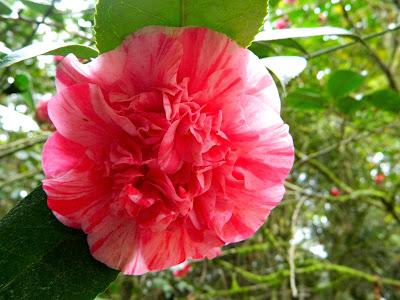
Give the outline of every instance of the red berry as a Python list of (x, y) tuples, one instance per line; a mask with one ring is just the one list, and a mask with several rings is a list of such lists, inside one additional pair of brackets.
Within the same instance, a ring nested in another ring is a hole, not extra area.
[(375, 177), (374, 181), (375, 181), (376, 184), (380, 184), (384, 181), (385, 177), (386, 176), (382, 173), (378, 173)]
[(339, 189), (335, 187), (333, 187), (332, 189), (331, 187), (330, 194), (331, 196), (336, 197), (340, 196), (340, 194), (341, 194)]

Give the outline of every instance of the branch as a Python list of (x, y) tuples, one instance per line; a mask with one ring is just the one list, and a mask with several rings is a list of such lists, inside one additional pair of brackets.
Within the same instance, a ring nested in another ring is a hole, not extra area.
[(265, 290), (268, 289), (268, 286), (264, 284), (254, 284), (256, 285), (238, 287), (236, 288), (232, 288), (228, 290), (221, 290), (211, 291), (207, 293), (199, 295), (195, 296), (200, 298), (198, 299), (206, 299), (215, 298), (226, 297), (236, 295), (246, 294), (257, 291), (261, 290)]
[(375, 33), (361, 37), (356, 41), (354, 41), (341, 45), (322, 49), (305, 56), (307, 60), (313, 59), (317, 57), (337, 51), (354, 45), (358, 43), (360, 41), (364, 41), (364, 42), (374, 38), (379, 37), (388, 33), (396, 31), (400, 29), (400, 24), (397, 24), (397, 25), (393, 27), (377, 33)]
[[(307, 161), (310, 166), (319, 171), (319, 172), (345, 192), (350, 193), (352, 192), (352, 188), (344, 182), (341, 180), (331, 171), (328, 168), (318, 161), (314, 159), (308, 159)], [(297, 150), (295, 153), (296, 157), (300, 159), (304, 159), (308, 156), (307, 155)]]
[(48, 16), (50, 16), (54, 8), (55, 2), (58, 0), (52, 0), (50, 6), (44, 14), (41, 20), (36, 25), (29, 36), (28, 36), (23, 45), (23, 47), (24, 47), (30, 44), (32, 41), (35, 35), (41, 24), (43, 24)]
[(327, 154), (341, 146), (348, 144), (356, 140), (362, 139), (371, 135), (371, 134), (380, 133), (385, 130), (388, 129), (395, 128), (400, 126), (400, 122), (390, 124), (383, 127), (380, 127), (370, 131), (365, 131), (359, 134), (356, 134), (348, 138), (335, 143), (325, 148), (313, 153), (309, 154), (308, 154), (302, 158), (296, 161), (295, 165), (298, 165), (303, 163), (311, 159)]
[[(400, 280), (389, 278), (382, 277), (364, 272), (350, 267), (336, 264), (326, 263), (317, 263), (310, 266), (299, 268), (296, 271), (297, 274), (305, 274), (312, 273), (320, 271), (333, 271), (370, 282), (375, 283), (397, 287), (400, 287)], [(258, 283), (265, 283), (268, 285), (273, 285), (278, 281), (282, 279), (290, 276), (290, 270), (279, 270), (273, 273), (266, 275), (260, 275), (252, 273), (239, 267), (235, 266), (228, 262), (224, 261), (217, 260), (218, 264), (227, 270), (235, 272), (250, 281)]]
[[(65, 30), (65, 26), (56, 23), (42, 22), (35, 20), (26, 18), (22, 16), (18, 16), (18, 18), (14, 18), (10, 17), (0, 16), (0, 20), (7, 21), (23, 22), (26, 23), (35, 25), (42, 24), (62, 30)], [(85, 40), (92, 41), (92, 39), (83, 34), (80, 33), (75, 31), (71, 32), (72, 31), (68, 31), (69, 34), (76, 36)]]
[(301, 197), (298, 201), (292, 216), (291, 225), (291, 235), (292, 235), (288, 252), (289, 259), (290, 275), (290, 286), (292, 293), (292, 297), (297, 299), (298, 295), (298, 289), (297, 291), (295, 272), (296, 272), (295, 257), (296, 244), (295, 244), (294, 240), (297, 228), (297, 225), (300, 213), (301, 208), (304, 203), (306, 199), (306, 197)]
[(41, 170), (34, 170), (32, 171), (31, 171), (16, 175), (17, 176), (12, 177), (5, 181), (1, 182), (0, 183), (0, 190), (5, 187), (10, 185), (17, 181), (24, 180), (28, 178), (30, 178), (42, 172)]
[[(400, 215), (397, 213), (394, 202), (390, 200), (391, 196), (381, 191), (372, 189), (355, 190), (347, 194), (334, 197), (318, 193), (308, 191), (304, 188), (292, 183), (285, 182), (285, 187), (290, 190), (297, 194), (298, 193), (302, 195), (334, 202), (335, 201), (343, 202), (355, 200), (360, 198), (364, 198), (370, 204), (382, 209), (386, 209), (386, 212), (392, 216), (400, 224)], [(379, 202), (374, 201), (370, 200), (371, 198), (379, 200)]]
[(7, 144), (3, 146), (0, 146), (0, 159), (15, 153), (21, 150), (28, 148), (37, 144), (40, 144), (45, 142), (49, 136), (49, 135), (45, 134), (47, 135), (38, 136), (33, 138), (28, 138), (20, 139), (14, 142)]
[(232, 255), (239, 255), (256, 252), (257, 251), (263, 251), (268, 249), (272, 246), (271, 245), (270, 243), (261, 243), (263, 244), (258, 244), (246, 246), (242, 246), (229, 249), (223, 251), (219, 257), (227, 256)]

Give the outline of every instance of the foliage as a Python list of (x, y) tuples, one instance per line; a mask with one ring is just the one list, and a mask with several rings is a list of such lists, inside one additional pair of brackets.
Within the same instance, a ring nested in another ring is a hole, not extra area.
[(1, 271), (0, 278), (0, 299), (22, 299), (28, 295), (32, 298), (53, 299), (92, 299), (99, 293), (99, 286), (106, 287), (117, 275), (117, 271), (108, 268), (91, 257), (88, 251), (85, 235), (79, 231), (70, 229), (59, 223), (47, 208), (45, 199), (46, 195), (41, 188), (37, 188), (9, 214), (0, 221), (0, 267)]
[[(119, 276), (97, 299), (162, 299), (183, 298), (210, 299), (287, 299), (297, 295), (305, 299), (398, 299), (400, 288), (400, 195), (400, 143), (399, 139), (400, 83), (400, 25), (398, 0), (284, 1), (270, 1), (269, 15), (265, 26), (268, 30), (280, 18), (287, 16), (292, 29), (260, 35), (250, 48), (259, 57), (282, 56), (304, 57), (309, 62), (304, 72), (291, 81), (285, 80), (281, 90), (283, 117), (289, 124), (295, 141), (297, 159), (291, 176), (286, 184), (287, 193), (281, 205), (273, 211), (266, 225), (250, 240), (226, 248), (220, 257), (212, 261), (193, 262), (193, 271), (184, 278), (175, 278), (169, 270), (136, 277)], [(69, 1), (54, 1), (0, 0), (0, 63), (3, 67), (0, 71), (0, 216), (4, 215), (39, 184), (43, 177), (40, 164), (41, 145), (49, 135), (50, 125), (34, 123), (35, 105), (44, 96), (54, 93), (55, 63), (50, 55), (34, 57), (65, 45), (79, 45), (54, 54), (66, 54), (79, 47), (81, 57), (88, 59), (96, 54), (91, 28), (94, 23), (94, 1), (81, 1), (82, 7), (74, 11), (66, 7)], [(15, 291), (14, 299), (21, 299), (25, 291), (48, 285), (54, 299), (84, 299), (84, 294), (90, 298), (105, 287), (114, 275), (112, 271), (94, 264), (81, 268), (88, 260), (78, 260), (85, 252), (57, 250), (59, 262), (29, 265), (47, 252), (49, 257), (61, 230), (68, 232), (67, 247), (85, 247), (81, 234), (65, 228), (52, 219), (42, 202), (35, 202), (44, 195), (37, 191), (0, 222), (0, 299), (13, 299), (9, 291)], [(266, 10), (264, 1), (211, 1), (176, 1), (100, 1), (96, 16), (96, 39), (100, 52), (114, 48), (126, 34), (149, 23), (176, 26), (183, 24), (208, 26), (226, 33), (246, 46), (256, 34)], [(13, 224), (17, 212), (24, 212), (26, 224), (40, 224), (40, 230)], [(68, 273), (78, 274), (74, 282), (51, 286), (52, 280), (69, 278)], [(35, 53), (28, 49), (21, 58), (15, 50), (36, 44)], [(275, 73), (279, 78), (290, 65), (283, 58), (281, 69)], [(47, 215), (49, 223), (41, 224), (37, 211)], [(328, 194), (334, 186), (340, 191), (340, 196)], [(90, 273), (91, 268), (101, 268), (101, 276)], [(89, 287), (96, 280), (103, 281), (94, 290)], [(41, 46), (39, 42), (54, 43), (51, 49)], [(384, 174), (382, 183), (375, 180), (376, 174)], [(30, 256), (23, 256), (26, 247), (31, 250)], [(49, 251), (35, 252), (39, 247), (46, 247)], [(35, 296), (51, 297), (43, 291)], [(161, 15), (162, 22), (148, 21), (150, 17), (160, 20)], [(10, 121), (10, 114), (19, 118)], [(65, 259), (78, 265), (66, 264)], [(298, 29), (309, 27), (320, 29)]]

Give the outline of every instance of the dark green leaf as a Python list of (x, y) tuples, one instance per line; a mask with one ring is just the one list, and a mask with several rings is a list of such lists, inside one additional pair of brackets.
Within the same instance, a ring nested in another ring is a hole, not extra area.
[(307, 50), (297, 41), (293, 39), (286, 39), (282, 40), (277, 40), (269, 41), (269, 43), (280, 45), (286, 48), (291, 48), (297, 50), (302, 53), (306, 55), (308, 54)]
[(224, 33), (244, 46), (248, 46), (261, 26), (267, 10), (267, 0), (254, 0), (250, 1), (236, 0), (227, 1), (223, 0), (207, 0), (199, 1), (177, 0), (150, 0), (146, 1), (138, 0), (123, 0), (119, 1), (109, 0), (99, 0), (97, 3), (95, 19), (95, 33), (97, 46), (100, 52), (105, 52), (114, 48), (120, 44), (127, 35), (147, 25), (178, 26), (197, 26), (208, 27), (216, 31)]
[(18, 89), (21, 93), (25, 102), (29, 108), (33, 111), (34, 111), (35, 107), (32, 93), (31, 88), (31, 80), (29, 75), (27, 74), (22, 73), (16, 75), (15, 78), (14, 84)]
[(338, 108), (342, 113), (350, 115), (354, 113), (358, 110), (359, 110), (363, 107), (364, 101), (359, 101), (351, 97), (347, 96), (348, 97), (344, 97), (336, 99), (336, 104)]
[(25, 91), (29, 89), (30, 89), (31, 83), (30, 84), (30, 79), (29, 75), (25, 74), (21, 73), (23, 74), (17, 74), (14, 79), (14, 83), (19, 90), (21, 91)]
[(51, 6), (46, 4), (40, 3), (35, 2), (27, 0), (20, 0), (25, 6), (34, 11), (38, 13), (43, 15), (47, 13), (47, 12), (51, 7)]
[(53, 20), (58, 22), (61, 23), (63, 22), (62, 14), (63, 13), (50, 5), (36, 2), (27, 0), (21, 0), (22, 3), (27, 7), (38, 14), (42, 16), (47, 15), (49, 11), (51, 12), (49, 16), (49, 18), (53, 19)]
[(317, 27), (315, 28), (296, 28), (290, 29), (270, 30), (261, 32), (257, 34), (254, 40), (255, 42), (262, 41), (281, 40), (293, 38), (302, 38), (320, 36), (330, 35), (349, 36), (355, 38), (357, 38), (353, 33), (347, 30), (342, 28), (332, 27)]
[(362, 101), (365, 101), (380, 109), (391, 112), (395, 113), (399, 113), (400, 111), (400, 95), (394, 91), (389, 89), (384, 89), (386, 90), (380, 90), (373, 93), (365, 96)]
[(103, 291), (117, 275), (117, 271), (111, 269), (93, 259), (89, 252), (85, 236), (82, 232), (70, 229), (66, 227), (56, 220), (46, 204), (46, 195), (40, 187), (33, 192), (0, 221), (0, 299), (4, 300), (35, 299), (63, 299), (67, 300), (92, 299), (99, 293)]
[(81, 45), (73, 44), (68, 44), (48, 43), (37, 43), (32, 45), (31, 45), (15, 51), (8, 55), (0, 59), (0, 69), (30, 58), (32, 58), (41, 55), (66, 55), (72, 53), (81, 58), (90, 58), (95, 57), (99, 54), (96, 50), (90, 47)]
[(331, 74), (328, 81), (327, 86), (329, 95), (334, 98), (340, 98), (345, 96), (352, 92), (358, 88), (363, 84), (365, 78), (359, 74), (355, 72), (348, 70), (339, 70)]
[(284, 103), (286, 106), (299, 110), (317, 110), (325, 108), (325, 102), (322, 96), (320, 91), (316, 91), (312, 89), (308, 89), (304, 88), (305, 89), (299, 89), (292, 93), (286, 96)]
[(269, 1), (269, 6), (270, 8), (274, 8), (275, 7), (279, 4), (280, 0), (266, 0)]
[(263, 42), (259, 42), (261, 43), (252, 43), (249, 48), (250, 52), (251, 51), (260, 58), (262, 58), (270, 56), (279, 55), (279, 54), (269, 43)]
[(294, 49), (300, 52), (305, 55), (309, 54), (308, 53), (305, 48), (301, 46), (298, 42), (292, 39), (288, 39), (284, 40), (262, 41), (257, 42), (253, 42), (249, 48), (252, 52), (256, 54), (259, 58), (263, 58), (272, 55), (270, 54), (278, 55), (277, 49), (276, 51), (273, 46), (275, 45), (279, 45), (288, 48)]
[(12, 11), (11, 8), (2, 1), (0, 1), (0, 15), (7, 15), (11, 14)]

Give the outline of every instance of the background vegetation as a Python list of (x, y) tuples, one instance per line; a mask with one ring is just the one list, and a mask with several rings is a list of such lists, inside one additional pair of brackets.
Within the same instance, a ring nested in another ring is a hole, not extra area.
[[(193, 262), (190, 273), (180, 277), (175, 276), (171, 270), (137, 277), (127, 277), (120, 275), (98, 299), (298, 299), (400, 299), (400, 34), (400, 0), (342, 0), (321, 1), (293, 0), (271, 1), (265, 27), (287, 28), (333, 26), (349, 29), (362, 39), (333, 36), (318, 37), (253, 44), (251, 48), (259, 57), (290, 55), (303, 56), (309, 61), (307, 67), (301, 75), (280, 88), (283, 105), (283, 117), (290, 126), (295, 143), (297, 159), (292, 173), (286, 184), (287, 193), (281, 205), (274, 210), (265, 226), (251, 240), (225, 248), (221, 257), (211, 261)], [(47, 54), (0, 70), (0, 217), (4, 215), (21, 199), (37, 186), (43, 177), (40, 161), (42, 144), (51, 132), (51, 124), (38, 122), (35, 117), (36, 107), (40, 100), (54, 93), (54, 78), (56, 63), (53, 56)], [(37, 41), (62, 41), (94, 46), (92, 34), (95, 1), (71, 0), (33, 2), (26, 0), (0, 0), (0, 58), (12, 50), (18, 49)], [(290, 70), (294, 66), (282, 64), (280, 68)]]

